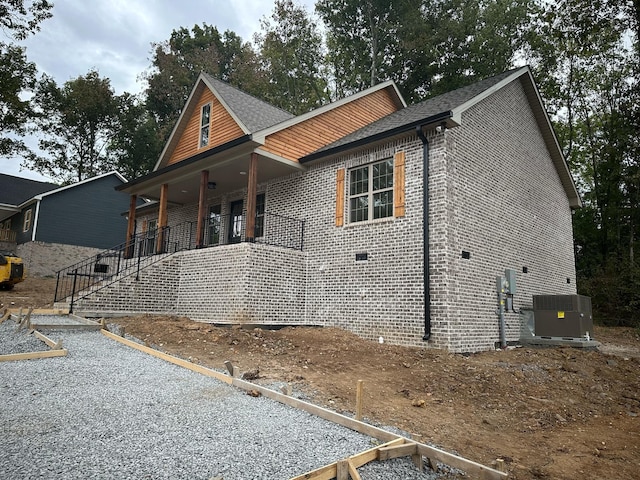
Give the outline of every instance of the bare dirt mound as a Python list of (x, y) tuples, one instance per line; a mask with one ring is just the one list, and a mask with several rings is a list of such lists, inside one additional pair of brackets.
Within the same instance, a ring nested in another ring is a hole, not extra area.
[[(594, 338), (603, 343), (602, 351), (586, 351), (570, 348), (536, 349), (527, 347), (504, 351), (462, 355), (427, 349), (400, 347), (366, 341), (340, 329), (326, 328), (286, 328), (276, 331), (212, 326), (177, 317), (140, 316), (108, 320), (120, 324), (130, 334), (157, 348), (214, 368), (221, 368), (226, 359), (244, 371), (252, 371), (259, 382), (287, 381), (316, 403), (338, 411), (354, 412), (356, 381), (364, 379), (364, 415), (372, 422), (399, 427), (420, 441), (437, 445), (489, 466), (497, 458), (503, 458), (513, 479), (610, 479), (637, 479), (640, 467), (640, 338), (637, 331), (630, 329), (596, 328)], [(6, 303), (12, 295), (21, 295), (19, 284), (13, 292), (3, 292), (0, 301)], [(35, 297), (45, 286), (27, 286)]]

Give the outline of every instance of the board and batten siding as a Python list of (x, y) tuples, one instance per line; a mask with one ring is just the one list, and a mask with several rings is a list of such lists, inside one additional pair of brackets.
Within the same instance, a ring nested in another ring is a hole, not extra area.
[(397, 107), (388, 89), (382, 89), (333, 109), (287, 128), (267, 136), (263, 149), (269, 152), (294, 161), (357, 130), (362, 127), (396, 111)]
[(121, 180), (114, 175), (110, 175), (87, 182), (45, 197), (41, 199), (35, 240), (50, 243), (74, 245), (106, 249), (122, 243), (126, 235), (127, 221), (122, 212), (128, 211), (129, 199), (127, 195), (118, 192), (113, 188), (122, 184)]
[[(242, 136), (244, 132), (220, 102), (209, 89), (206, 89), (200, 97), (183, 133), (169, 159), (168, 165), (174, 164), (198, 153), (226, 143)], [(199, 149), (199, 141), (201, 113), (202, 106), (211, 102), (210, 136), (208, 146)]]

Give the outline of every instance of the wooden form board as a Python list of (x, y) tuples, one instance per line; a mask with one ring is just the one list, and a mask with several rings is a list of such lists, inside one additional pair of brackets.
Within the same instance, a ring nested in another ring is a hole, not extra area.
[(116, 335), (104, 329), (100, 331), (110, 339), (117, 341), (132, 348), (136, 349), (153, 356), (204, 375), (215, 378), (225, 383), (230, 384), (232, 383), (232, 379), (224, 374), (193, 363), (167, 354)]
[(0, 362), (9, 361), (14, 361), (29, 360), (43, 358), (48, 358), (66, 356), (68, 352), (66, 349), (62, 348), (62, 341), (55, 342), (40, 332), (33, 330), (32, 333), (40, 340), (49, 346), (52, 350), (45, 351), (29, 352), (13, 354), (8, 354), (0, 355)]
[[(217, 379), (246, 391), (255, 391), (266, 397), (307, 412), (387, 443), (348, 458), (346, 464), (342, 464), (341, 469), (346, 465), (351, 478), (357, 479), (357, 468), (372, 461), (407, 455), (415, 456), (420, 455), (427, 457), (432, 464), (439, 462), (459, 469), (469, 474), (471, 478), (483, 480), (499, 480), (509, 478), (507, 474), (437, 448), (415, 442), (377, 427), (362, 422), (330, 410), (241, 379), (234, 376), (233, 378), (221, 373), (172, 356), (118, 336), (106, 330), (101, 330), (104, 335), (123, 344), (191, 370)], [(317, 480), (338, 478), (338, 461), (294, 478), (292, 480), (312, 479)]]

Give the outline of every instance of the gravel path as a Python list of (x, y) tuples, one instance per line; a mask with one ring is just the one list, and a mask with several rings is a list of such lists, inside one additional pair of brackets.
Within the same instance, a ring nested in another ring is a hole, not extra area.
[[(372, 439), (319, 418), (262, 397), (254, 398), (233, 387), (155, 358), (110, 340), (98, 332), (58, 331), (47, 333), (53, 339), (62, 338), (69, 352), (66, 357), (0, 363), (0, 478), (87, 479), (286, 479), (373, 447)], [(359, 470), (363, 479), (427, 479), (436, 477), (417, 471), (407, 458), (379, 464), (375, 462)], [(18, 339), (15, 322), (7, 321), (0, 327), (0, 355)]]

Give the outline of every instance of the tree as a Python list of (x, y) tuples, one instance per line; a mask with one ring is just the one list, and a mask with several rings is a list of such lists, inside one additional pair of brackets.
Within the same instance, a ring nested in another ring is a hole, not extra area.
[(199, 74), (203, 71), (217, 78), (224, 80), (249, 92), (262, 91), (262, 85), (257, 58), (250, 45), (242, 42), (241, 38), (231, 31), (226, 31), (222, 36), (216, 27), (203, 24), (203, 26), (195, 25), (191, 31), (183, 27), (173, 31), (168, 41), (153, 45), (152, 67), (143, 75), (148, 84), (146, 91), (146, 102), (148, 110), (156, 118), (163, 142), (167, 139), (188, 97)]
[(607, 323), (640, 325), (636, 307), (640, 302), (640, 271), (634, 251), (638, 236), (638, 139), (638, 49), (629, 49), (629, 38), (632, 45), (637, 45), (637, 30), (627, 5), (611, 0), (595, 3), (582, 0), (563, 0), (545, 6), (537, 25), (537, 35), (532, 37), (530, 59), (553, 118), (561, 145), (578, 185), (585, 207), (574, 215), (574, 234), (579, 291), (592, 297), (596, 317)]
[(292, 0), (277, 0), (270, 20), (266, 17), (261, 20), (262, 33), (255, 36), (255, 41), (259, 49), (262, 66), (270, 83), (270, 87), (262, 97), (272, 104), (298, 115), (318, 107), (330, 100), (327, 81), (324, 74), (321, 62), (323, 55), (322, 38), (315, 23), (310, 19), (304, 7), (295, 5)]
[(374, 85), (390, 77), (391, 61), (398, 53), (399, 40), (396, 35), (408, 10), (401, 8), (394, 8), (394, 0), (317, 0), (316, 11), (320, 16), (326, 28), (328, 54), (327, 59), (331, 67), (335, 86), (336, 96), (342, 97)]
[(31, 1), (17, 0), (0, 0), (0, 27), (6, 33), (18, 40), (23, 40), (40, 29), (40, 23), (44, 20), (52, 16), (50, 11), (54, 4), (46, 0), (35, 0)]
[(35, 64), (27, 61), (24, 48), (9, 44), (10, 45), (0, 43), (0, 130), (5, 134), (11, 132), (13, 136), (0, 136), (0, 156), (6, 156), (10, 157), (25, 154), (28, 150), (21, 138), (26, 132), (26, 127), (33, 115), (29, 101), (21, 99), (21, 94), (34, 88), (36, 83), (36, 68)]
[(38, 84), (35, 100), (39, 113), (36, 123), (36, 132), (40, 134), (39, 147), (49, 155), (44, 157), (33, 154), (28, 157), (26, 164), (42, 174), (66, 183), (80, 181), (113, 168), (114, 162), (107, 154), (107, 148), (113, 135), (117, 112), (116, 103), (109, 79), (100, 78), (98, 72), (90, 71), (85, 75), (66, 82), (60, 89), (52, 78), (44, 76)]
[(163, 145), (157, 129), (157, 124), (153, 116), (147, 111), (146, 106), (134, 96), (125, 92), (124, 94), (116, 98), (118, 111), (117, 116), (117, 127), (108, 146), (108, 156), (114, 159), (117, 170), (129, 180), (150, 173), (158, 159)]
[[(36, 86), (36, 67), (34, 63), (27, 61), (25, 49), (14, 44), (0, 42), (0, 130), (2, 134), (0, 138), (0, 156), (12, 157), (27, 154), (29, 150), (24, 143), (21, 138), (26, 132), (26, 126), (33, 116), (33, 112), (28, 101), (22, 99), (21, 95), (30, 91)], [(18, 40), (23, 40), (29, 35), (39, 30), (40, 23), (51, 16), (50, 10), (53, 5), (45, 0), (26, 2), (22, 0), (0, 0), (0, 27), (6, 35)]]

